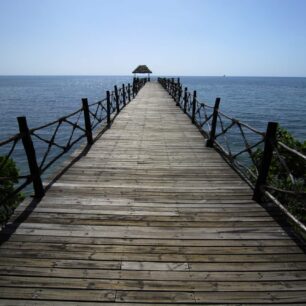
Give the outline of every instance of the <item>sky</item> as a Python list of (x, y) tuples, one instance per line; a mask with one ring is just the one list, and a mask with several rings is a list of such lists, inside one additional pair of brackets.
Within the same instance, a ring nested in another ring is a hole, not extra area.
[(0, 75), (129, 75), (136, 66), (146, 63), (155, 75), (189, 75), (218, 76), (222, 75), (241, 76), (306, 76), (306, 0), (0, 0)]

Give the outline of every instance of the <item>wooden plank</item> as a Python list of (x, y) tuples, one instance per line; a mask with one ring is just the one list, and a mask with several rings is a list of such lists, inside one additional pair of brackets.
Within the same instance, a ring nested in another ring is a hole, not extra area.
[(99, 270), (103, 269), (120, 270), (121, 268), (121, 260), (117, 261), (113, 260), (108, 260), (104, 261), (100, 260), (79, 260), (71, 258), (69, 259), (61, 259), (43, 258), (29, 257), (31, 258), (9, 257), (2, 257), (2, 259), (0, 262), (1, 269), (4, 267), (16, 266), (25, 267), (54, 268), (55, 268), (92, 269)]
[(93, 279), (89, 277), (83, 278), (48, 277), (16, 276), (4, 275), (6, 276), (0, 276), (0, 288), (5, 291), (5, 288), (14, 286), (15, 287), (47, 288), (72, 289), (84, 289), (107, 290), (137, 290), (160, 291), (165, 291), (169, 293), (174, 291), (179, 292), (185, 291), (200, 292), (204, 292), (219, 291), (223, 292), (230, 291), (239, 291), (243, 292), (248, 291), (260, 292), (279, 291), (306, 291), (306, 281), (301, 280), (297, 281), (288, 281), (284, 280), (280, 281), (275, 280), (273, 281), (229, 281), (224, 282), (220, 281), (206, 281), (208, 280), (196, 281), (191, 280), (187, 281), (169, 280), (165, 281), (161, 280), (145, 280), (113, 279)]
[(304, 264), (305, 270), (293, 271), (226, 271), (194, 271), (190, 272), (187, 264), (167, 263), (142, 263), (138, 262), (130, 263), (124, 262), (122, 265), (122, 270), (97, 269), (71, 268), (59, 268), (14, 266), (0, 267), (0, 274), (4, 275), (19, 276), (17, 275), (28, 276), (75, 278), (106, 279), (146, 280), (156, 280), (186, 281), (187, 278), (191, 281), (247, 281), (280, 281), (284, 280), (289, 281), (306, 280), (306, 264)]
[(252, 247), (239, 246), (235, 247), (231, 246), (214, 246), (204, 247), (190, 246), (186, 247), (180, 246), (160, 246), (156, 245), (146, 246), (118, 245), (93, 245), (89, 244), (51, 243), (10, 242), (5, 244), (5, 249), (26, 250), (49, 251), (64, 251), (62, 250), (73, 252), (88, 252), (93, 251), (106, 253), (110, 252), (117, 253), (139, 253), (143, 254), (147, 253), (154, 254), (165, 254), (163, 253), (172, 254), (226, 254), (303, 254), (302, 250), (296, 246), (275, 247), (264, 246)]
[(259, 254), (243, 254), (245, 253), (237, 254), (182, 254), (164, 253), (160, 254), (144, 253), (136, 253), (108, 252), (104, 253), (96, 251), (80, 252), (74, 252), (53, 250), (49, 252), (33, 250), (0, 249), (0, 257), (28, 258), (65, 259), (92, 260), (97, 260), (101, 261), (110, 260), (139, 261), (149, 261), (172, 262), (187, 262), (191, 263), (200, 262), (204, 263), (215, 262), (220, 262), (224, 263), (229, 262), (247, 262), (251, 263), (256, 262), (288, 262), (290, 257), (290, 262), (305, 262), (305, 253), (295, 254)]
[(293, 292), (225, 292), (202, 292), (204, 293), (197, 292), (193, 294), (192, 292), (180, 292), (178, 293), (174, 292), (170, 293), (166, 292), (134, 291), (118, 291), (116, 295), (116, 301), (151, 303), (173, 303), (177, 302), (184, 303), (224, 303), (228, 304), (228, 302), (233, 303), (255, 303), (260, 304), (276, 302), (285, 303), (302, 303), (306, 302), (305, 294), (301, 291)]
[(195, 247), (198, 246), (230, 246), (234, 247), (245, 246), (284, 246), (297, 246), (296, 242), (290, 239), (272, 240), (244, 240), (238, 239), (234, 240), (214, 239), (207, 240), (201, 239), (184, 240), (180, 239), (155, 239), (151, 238), (147, 239), (117, 238), (101, 238), (79, 237), (71, 237), (47, 236), (23, 235), (13, 235), (7, 243), (14, 242), (19, 242), (56, 243), (75, 243), (80, 244), (103, 245), (105, 244), (110, 245), (124, 245), (133, 246), (131, 245), (150, 246), (189, 246)]
[(31, 288), (9, 287), (2, 287), (0, 290), (0, 298), (24, 299), (37, 300), (43, 299), (48, 300), (73, 301), (92, 301), (103, 302), (114, 301), (116, 292), (111, 290), (94, 290), (90, 289), (82, 290), (78, 289), (76, 290), (55, 288), (57, 289), (49, 288)]
[[(210, 261), (212, 262), (205, 262), (188, 263), (189, 269), (192, 273), (196, 271), (212, 272), (213, 271), (222, 271), (222, 273), (231, 271), (248, 272), (253, 271), (257, 272), (272, 271), (290, 271), (288, 270), (296, 271), (305, 270), (306, 266), (306, 262), (281, 262), (283, 263), (271, 262), (267, 263), (263, 262), (244, 262), (246, 263), (240, 262), (236, 263), (234, 262), (218, 263)], [(159, 261), (153, 262), (134, 262), (122, 261), (122, 270), (131, 270), (142, 271), (140, 270), (158, 271), (169, 270), (167, 264)]]

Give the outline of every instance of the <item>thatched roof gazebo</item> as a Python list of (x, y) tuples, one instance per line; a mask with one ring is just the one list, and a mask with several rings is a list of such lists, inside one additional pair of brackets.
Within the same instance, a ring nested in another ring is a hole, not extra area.
[(150, 81), (150, 74), (153, 72), (145, 65), (140, 65), (131, 73), (134, 73), (134, 77), (136, 77), (136, 74), (148, 74), (148, 78)]

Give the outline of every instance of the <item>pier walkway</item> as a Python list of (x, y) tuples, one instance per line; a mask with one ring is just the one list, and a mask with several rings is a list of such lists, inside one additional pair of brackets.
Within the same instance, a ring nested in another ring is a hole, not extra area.
[[(252, 200), (252, 191), (219, 155), (213, 148), (206, 148), (204, 138), (190, 120), (175, 104), (167, 92), (157, 83), (151, 82), (146, 84), (133, 101), (121, 111), (111, 127), (92, 147), (89, 152), (71, 167), (48, 191), (45, 196), (35, 208), (25, 202), (17, 209), (13, 218), (26, 209), (29, 215), (0, 247), (0, 305), (102, 305), (211, 304), (274, 304), (306, 303), (306, 254), (265, 209)], [(10, 226), (4, 231), (10, 235)]]

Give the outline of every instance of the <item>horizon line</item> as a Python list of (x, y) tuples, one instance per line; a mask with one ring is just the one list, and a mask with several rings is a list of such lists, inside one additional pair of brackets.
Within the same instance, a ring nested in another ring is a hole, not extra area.
[[(170, 74), (151, 74), (150, 78), (151, 77), (214, 77), (227, 78), (234, 77), (232, 78), (239, 77), (246, 77), (253, 78), (251, 77), (272, 78), (306, 78), (306, 74), (305, 76), (297, 76), (269, 75), (187, 75), (183, 74), (179, 75), (178, 74), (174, 75)], [(68, 76), (72, 77), (75, 76), (79, 77), (83, 76), (85, 77), (110, 76), (117, 77), (115, 76), (124, 77), (134, 77), (134, 75), (132, 74), (0, 74), (0, 77), (53, 77), (51, 76), (58, 77), (64, 77)]]

